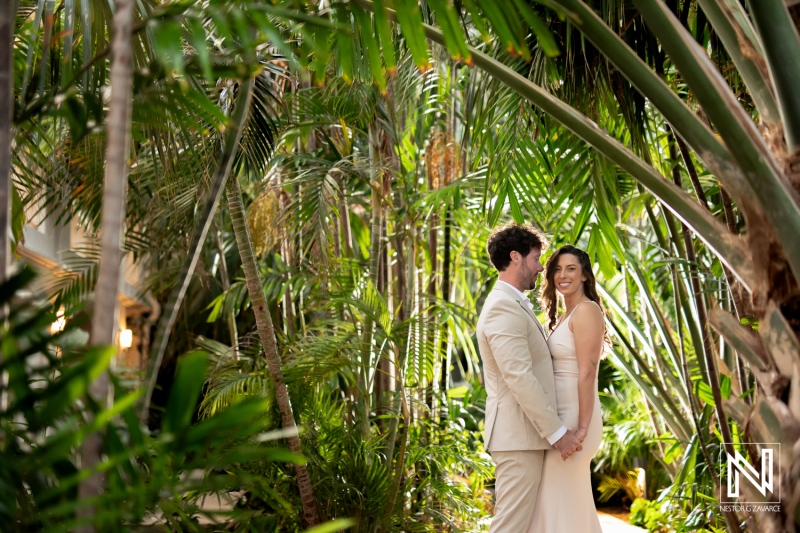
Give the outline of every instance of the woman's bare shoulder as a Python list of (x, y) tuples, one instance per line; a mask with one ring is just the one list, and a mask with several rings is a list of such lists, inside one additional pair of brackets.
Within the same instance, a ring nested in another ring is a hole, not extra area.
[(573, 320), (585, 324), (598, 324), (602, 325), (604, 318), (603, 312), (600, 306), (595, 301), (587, 300), (577, 305), (572, 314)]

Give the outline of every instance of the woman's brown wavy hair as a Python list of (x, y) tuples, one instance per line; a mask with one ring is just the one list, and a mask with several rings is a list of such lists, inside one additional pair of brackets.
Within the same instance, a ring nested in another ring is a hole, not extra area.
[[(568, 254), (576, 257), (583, 273), (587, 274), (587, 279), (584, 283), (584, 292), (587, 297), (599, 305), (605, 316), (605, 310), (596, 290), (596, 281), (589, 256), (585, 251), (571, 245), (565, 245), (554, 252), (547, 262), (545, 269), (545, 282), (542, 288), (540, 299), (542, 306), (546, 311), (548, 318), (548, 330), (552, 333), (557, 323), (558, 296), (554, 280), (556, 266), (561, 255)], [(607, 340), (607, 331), (604, 336)]]

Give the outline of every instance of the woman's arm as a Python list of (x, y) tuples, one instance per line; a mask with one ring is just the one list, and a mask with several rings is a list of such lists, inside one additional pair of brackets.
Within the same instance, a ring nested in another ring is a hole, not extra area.
[(576, 433), (581, 442), (586, 437), (594, 408), (595, 394), (595, 383), (600, 357), (602, 352), (604, 333), (604, 323), (602, 313), (599, 307), (592, 303), (581, 303), (573, 312), (569, 325), (574, 337), (579, 372), (578, 387), (579, 411), (578, 425)]

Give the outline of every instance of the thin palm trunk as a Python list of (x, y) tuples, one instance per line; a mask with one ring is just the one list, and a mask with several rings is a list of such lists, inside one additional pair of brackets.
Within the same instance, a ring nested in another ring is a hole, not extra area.
[[(113, 37), (111, 45), (110, 96), (107, 121), (105, 174), (102, 207), (101, 254), (92, 315), (90, 343), (94, 346), (113, 345), (118, 323), (118, 297), (121, 275), (122, 247), (122, 235), (125, 215), (132, 100), (132, 63), (131, 42), (134, 14), (134, 0), (116, 0), (113, 21)], [(81, 453), (81, 467), (87, 471), (101, 462), (101, 436), (94, 432), (84, 443)], [(101, 473), (97, 473), (79, 483), (78, 498), (83, 501), (97, 496), (104, 490), (105, 480)], [(100, 406), (108, 404), (109, 388), (109, 376), (105, 371), (90, 385), (89, 393)], [(95, 511), (91, 505), (78, 510), (79, 517), (91, 518)], [(84, 532), (95, 531), (93, 524), (86, 524), (79, 529)]]
[[(227, 292), (230, 288), (230, 278), (225, 257), (224, 246), (222, 239), (221, 231), (217, 228), (215, 234), (219, 259), (220, 276), (222, 284), (223, 291)], [(228, 325), (229, 333), (231, 341), (231, 353), (233, 361), (239, 361), (238, 332), (234, 313), (231, 309), (226, 315), (226, 321)]]
[[(733, 454), (732, 439), (728, 421), (723, 409), (719, 378), (714, 355), (716, 351), (714, 348), (711, 336), (711, 331), (707, 318), (707, 309), (700, 283), (700, 274), (697, 267), (697, 259), (690, 231), (685, 224), (681, 223), (681, 236), (683, 240), (686, 259), (688, 263), (688, 272), (697, 315), (702, 337), (702, 347), (705, 357), (709, 383), (715, 402), (715, 408), (719, 420), (720, 428), (728, 453)], [(670, 157), (675, 161), (678, 156), (674, 137), (670, 135), (669, 143)], [(678, 187), (682, 187), (682, 182), (678, 165), (673, 168), (673, 180)], [(702, 192), (698, 182), (695, 186)], [(701, 199), (701, 203), (705, 206), (708, 205)]]
[(428, 254), (430, 258), (429, 277), (427, 290), (428, 302), (428, 310), (426, 314), (426, 326), (425, 330), (426, 344), (433, 351), (432, 372), (430, 382), (425, 389), (427, 393), (426, 403), (428, 416), (435, 420), (436, 408), (436, 396), (442, 371), (442, 359), (438, 349), (438, 333), (439, 329), (437, 317), (442, 311), (437, 301), (437, 295), (439, 270), (438, 253), (438, 227), (440, 222), (438, 214), (433, 212), (428, 221)]
[[(452, 239), (451, 234), (453, 222), (451, 214), (452, 212), (449, 200), (445, 205), (444, 224), (443, 255), (442, 274), (442, 299), (445, 304), (451, 302), (451, 278), (452, 272), (451, 255)], [(441, 340), (440, 349), (444, 359), (443, 367), (440, 376), (440, 388), (444, 391), (448, 390), (450, 383), (450, 368), (452, 360), (452, 351), (453, 341), (450, 328), (445, 325)]]
[[(393, 289), (391, 270), (392, 244), (388, 238), (389, 232), (389, 218), (383, 208), (383, 203), (381, 203), (382, 216), (381, 221), (381, 232), (382, 242), (380, 258), (378, 285), (377, 290), (386, 300), (390, 310), (390, 316), (393, 316), (392, 309), (397, 301)], [(374, 380), (374, 392), (375, 404), (383, 409), (390, 410), (386, 406), (390, 401), (391, 392), (395, 389), (393, 379), (393, 367), (396, 363), (396, 352), (387, 350), (379, 355)], [(392, 198), (392, 187), (394, 152), (394, 147), (391, 134), (386, 133), (381, 136), (380, 149), (380, 158), (382, 162), (381, 177), (381, 201)], [(381, 415), (377, 421), (383, 434), (387, 428), (387, 419)], [(386, 96), (385, 101), (389, 103), (391, 96)]]
[[(9, 260), (9, 216), (11, 189), (11, 155), (13, 111), (13, 58), (12, 47), (15, 3), (7, 0), (0, 8), (0, 286), (4, 283), (7, 277), (7, 271)], [(6, 391), (0, 392), (0, 411), (5, 410), (7, 401)], [(5, 372), (0, 372), (0, 388), (5, 389), (6, 377)], [(7, 313), (7, 308), (0, 308), (0, 320), (5, 320)], [(0, 352), (0, 365), (3, 361), (3, 356)]]
[[(373, 290), (378, 291), (379, 272), (381, 245), (382, 215), (382, 180), (379, 132), (377, 121), (373, 121), (369, 126), (368, 134), (371, 171), (370, 185), (371, 189), (371, 219), (370, 242), (369, 277)], [(370, 435), (370, 414), (371, 410), (370, 373), (372, 366), (372, 358), (374, 326), (374, 319), (369, 315), (364, 322), (362, 340), (359, 383), (358, 390), (359, 396), (358, 400), (362, 435), (366, 442)]]
[[(281, 359), (277, 347), (272, 319), (267, 306), (255, 256), (253, 245), (246, 219), (241, 192), (236, 177), (231, 177), (228, 182), (227, 196), (230, 214), (237, 245), (239, 249), (251, 304), (255, 317), (259, 337), (270, 374), (274, 382), (276, 399), (281, 415), (284, 429), (294, 430), (287, 439), (291, 451), (297, 454), (302, 454), (301, 442), (296, 430), (296, 425), (288, 389), (283, 376)], [(295, 470), (302, 503), (305, 522), (310, 527), (317, 525), (319, 521), (312, 485), (306, 466), (297, 464)]]
[(9, 240), (8, 236), (11, 183), (11, 154), (13, 111), (13, 34), (15, 3), (7, 0), (0, 9), (0, 285), (6, 280), (9, 257)]
[[(414, 345), (414, 333), (416, 326), (412, 325), (408, 328), (405, 344), (398, 347), (397, 364), (395, 372), (397, 392), (395, 396), (387, 445), (385, 464), (390, 470), (394, 460), (394, 470), (389, 498), (384, 513), (384, 518), (389, 518), (393, 513), (402, 482), (405, 469), (405, 456), (409, 430), (411, 423), (411, 414), (408, 404), (405, 386), (407, 358)], [(398, 297), (400, 304), (399, 321), (406, 322), (411, 312), (414, 298), (415, 274), (414, 252), (415, 248), (413, 237), (405, 237), (411, 241), (406, 243), (402, 237), (396, 236), (397, 263)], [(399, 434), (400, 445), (395, 458), (394, 451)], [(403, 254), (404, 249), (410, 250), (407, 256)], [(403, 426), (399, 428), (401, 414)], [(403, 257), (407, 257), (404, 264)]]
[(140, 417), (145, 418), (147, 413), (170, 335), (193, 274), (200, 257), (205, 241), (224, 190), (239, 144), (248, 117), (254, 84), (254, 78), (247, 78), (240, 86), (234, 109), (232, 120), (226, 131), (225, 140), (217, 169), (205, 203), (204, 210), (189, 249), (189, 254), (183, 266), (178, 282), (173, 288), (161, 319), (153, 345), (154, 350), (148, 366), (147, 388), (141, 404)]
[[(282, 316), (284, 332), (290, 337), (294, 337), (295, 333), (295, 323), (294, 302), (291, 289), (291, 274), (293, 267), (293, 252), (291, 243), (285, 223), (279, 230), (280, 250), (280, 254), (283, 262), (289, 269), (287, 282), (282, 299), (283, 316)], [(278, 188), (279, 220), (284, 220), (288, 211), (290, 202), (288, 194), (282, 185), (282, 176), (280, 172), (277, 172), (276, 179), (276, 184)]]
[[(727, 416), (724, 410), (719, 376), (712, 339), (712, 334), (707, 315), (707, 309), (700, 283), (700, 274), (697, 264), (697, 259), (690, 231), (686, 225), (681, 222), (681, 236), (683, 240), (685, 256), (692, 294), (702, 337), (702, 342), (700, 346), (695, 346), (696, 350), (701, 349), (706, 362), (707, 378), (714, 400), (714, 406), (725, 449), (728, 454), (734, 455), (733, 441)], [(701, 187), (693, 168), (688, 169), (699, 200), (703, 206), (708, 207)], [(734, 511), (723, 511), (727, 524), (731, 531), (739, 531), (739, 519)], [(670, 132), (669, 137), (670, 158), (674, 161), (678, 159), (678, 149), (675, 137)], [(673, 168), (673, 181), (679, 187), (683, 187), (679, 168), (676, 164)], [(711, 458), (707, 456), (706, 444), (701, 441), (702, 450), (707, 461)], [(717, 489), (719, 488), (719, 481), (714, 472), (713, 478)], [(696, 426), (699, 435), (701, 428)], [(693, 399), (689, 400), (694, 405)]]
[[(405, 468), (405, 456), (408, 439), (408, 435), (410, 424), (410, 414), (407, 402), (404, 388), (401, 388), (399, 392), (403, 415), (403, 428), (401, 428), (400, 445), (392, 479), (392, 483), (384, 514), (384, 518), (388, 519), (393, 514), (402, 481)], [(389, 463), (390, 468), (392, 463)]]
[[(405, 342), (398, 343), (395, 349), (394, 373), (395, 387), (391, 409), (389, 427), (385, 441), (386, 445), (384, 462), (389, 469), (393, 463), (400, 414), (403, 400), (405, 401), (404, 371), (408, 344), (406, 335)], [(398, 323), (405, 323), (410, 305), (407, 295), (408, 280), (407, 282), (408, 271), (406, 267), (404, 239), (401, 235), (394, 235), (394, 248), (396, 255), (396, 260), (394, 268), (395, 288), (394, 292), (396, 304), (393, 313)]]

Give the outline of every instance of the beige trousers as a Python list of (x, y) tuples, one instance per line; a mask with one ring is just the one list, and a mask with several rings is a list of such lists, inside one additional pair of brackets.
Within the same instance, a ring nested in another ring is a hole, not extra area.
[(519, 533), (527, 531), (532, 521), (542, 473), (544, 450), (532, 451), (498, 451), (490, 452), (496, 465), (495, 500), (495, 515), (490, 528), (490, 533)]

